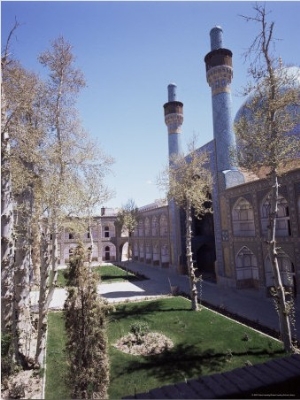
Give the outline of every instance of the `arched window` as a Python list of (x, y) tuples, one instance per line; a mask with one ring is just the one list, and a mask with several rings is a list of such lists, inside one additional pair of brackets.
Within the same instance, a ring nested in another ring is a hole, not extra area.
[(104, 236), (105, 238), (109, 238), (110, 236), (110, 231), (109, 226), (105, 226), (104, 229)]
[(146, 217), (145, 220), (145, 236), (150, 236), (150, 221), (148, 217)]
[[(294, 283), (295, 275), (294, 266), (287, 254), (279, 250), (278, 253), (278, 264), (282, 282), (283, 285), (287, 287), (294, 287)], [(274, 277), (273, 270), (269, 256), (266, 257), (265, 264), (265, 269), (266, 285), (267, 287), (274, 286)]]
[(145, 246), (146, 256), (146, 262), (149, 262), (147, 263), (151, 262), (152, 258), (151, 244), (148, 241)]
[(140, 261), (144, 261), (144, 256), (145, 258), (144, 253), (144, 245), (145, 244), (141, 243), (139, 245), (139, 257)]
[(159, 265), (160, 261), (160, 255), (159, 253), (160, 251), (158, 243), (155, 243), (153, 246), (153, 265)]
[(105, 248), (105, 261), (109, 261), (110, 259), (110, 248), (111, 247), (107, 246)]
[(155, 216), (153, 216), (152, 221), (152, 236), (157, 236), (158, 234), (158, 226), (157, 217)]
[(235, 236), (255, 236), (254, 215), (252, 206), (246, 199), (242, 198), (237, 201), (237, 202), (233, 208), (232, 213), (232, 217), (233, 231)]
[(236, 266), (237, 280), (240, 281), (250, 280), (253, 284), (253, 280), (259, 281), (259, 277), (257, 259), (253, 252), (247, 247), (243, 246), (241, 250), (238, 253), (236, 257)]
[(166, 237), (168, 234), (168, 224), (167, 219), (165, 215), (162, 215), (160, 219), (160, 236), (162, 237)]
[(141, 218), (138, 223), (138, 228), (139, 234), (137, 235), (141, 237), (144, 236), (144, 222)]
[[(281, 237), (290, 236), (291, 234), (290, 222), (288, 202), (283, 196), (279, 195), (278, 202), (278, 209), (276, 221), (276, 236)], [(262, 203), (261, 210), (261, 217), (262, 233), (266, 236), (268, 232), (269, 218), (271, 207), (270, 195), (268, 195)]]

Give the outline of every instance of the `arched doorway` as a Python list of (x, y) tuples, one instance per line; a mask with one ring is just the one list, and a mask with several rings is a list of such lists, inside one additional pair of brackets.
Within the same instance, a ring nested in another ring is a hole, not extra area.
[(126, 242), (121, 245), (120, 244), (120, 249), (121, 261), (128, 261), (128, 241), (126, 241)]
[(216, 256), (215, 251), (215, 246), (212, 244), (205, 243), (207, 244), (204, 244), (198, 249), (196, 253), (196, 257), (197, 275), (202, 275), (202, 279), (211, 281), (216, 282), (215, 265)]
[(105, 261), (110, 261), (110, 248), (111, 247), (107, 246), (105, 248)]

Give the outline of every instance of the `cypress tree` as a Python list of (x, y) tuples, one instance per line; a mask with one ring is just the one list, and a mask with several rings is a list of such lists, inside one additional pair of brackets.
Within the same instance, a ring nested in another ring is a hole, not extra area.
[(109, 382), (109, 366), (107, 337), (106, 330), (107, 318), (110, 308), (107, 302), (98, 295), (97, 290), (97, 280), (94, 275), (90, 272), (88, 265), (84, 262), (85, 256), (84, 246), (80, 242), (70, 259), (70, 267), (67, 275), (68, 293), (64, 308), (65, 322), (68, 337), (66, 347), (69, 364), (69, 369), (67, 379), (71, 392), (72, 398), (82, 399), (89, 398), (95, 398), (102, 399), (107, 398), (107, 390)]

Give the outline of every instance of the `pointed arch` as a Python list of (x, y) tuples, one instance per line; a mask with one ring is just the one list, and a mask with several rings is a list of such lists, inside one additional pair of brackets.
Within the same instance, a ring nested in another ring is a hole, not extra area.
[(154, 216), (152, 218), (152, 235), (153, 237), (158, 236), (158, 223), (157, 218), (158, 217)]
[[(295, 270), (294, 265), (292, 261), (288, 255), (282, 250), (278, 250), (278, 264), (281, 277), (282, 283), (285, 287), (291, 288), (295, 291), (296, 287), (295, 276)], [(265, 260), (265, 273), (266, 287), (274, 286), (274, 277), (273, 270), (270, 259), (269, 254)]]
[(233, 232), (235, 236), (255, 236), (255, 232), (254, 217), (253, 208), (250, 202), (241, 196), (236, 202), (233, 207), (232, 212), (232, 222)]
[(257, 287), (259, 280), (259, 275), (257, 259), (255, 255), (247, 246), (243, 246), (238, 252), (236, 256), (236, 271), (237, 281), (238, 287)]
[(144, 235), (144, 221), (141, 217), (141, 219), (139, 219), (138, 224), (138, 235), (139, 237), (143, 237)]
[(153, 265), (159, 265), (160, 263), (160, 253), (159, 242), (158, 244), (157, 242), (153, 244)]
[(149, 217), (146, 217), (145, 220), (144, 225), (145, 231), (145, 235), (146, 237), (150, 236), (151, 227), (150, 225), (150, 221)]
[(151, 242), (146, 242), (145, 245), (145, 253), (146, 263), (151, 263), (152, 259), (152, 249)]
[(168, 234), (168, 223), (167, 218), (165, 214), (163, 214), (162, 216), (161, 214), (160, 221), (160, 236), (162, 237), (166, 237)]
[(143, 262), (145, 257), (144, 250), (144, 244), (145, 243), (141, 242), (139, 244), (139, 261)]
[(167, 244), (166, 243), (161, 246), (161, 259), (162, 267), (169, 267), (169, 248)]
[[(290, 236), (291, 234), (290, 220), (288, 203), (285, 197), (279, 194), (278, 203), (278, 210), (276, 222), (276, 237), (283, 237)], [(271, 205), (270, 200), (270, 194), (266, 195), (261, 204), (261, 224), (262, 234), (266, 236), (268, 232), (269, 217)]]

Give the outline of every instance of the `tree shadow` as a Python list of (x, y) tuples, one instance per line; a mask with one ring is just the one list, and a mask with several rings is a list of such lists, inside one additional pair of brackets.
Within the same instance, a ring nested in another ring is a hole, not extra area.
[(98, 278), (103, 283), (112, 282), (110, 283), (126, 281), (133, 282), (138, 282), (144, 280), (148, 280), (144, 278), (134, 275), (121, 275), (123, 274), (117, 275), (110, 275), (104, 274)]
[[(138, 303), (137, 304), (129, 303), (119, 304), (117, 308), (111, 316), (111, 320), (115, 321), (132, 316), (145, 316), (154, 312), (158, 312), (161, 313), (166, 312), (170, 312), (191, 311), (187, 308), (169, 307), (164, 307), (164, 303), (163, 300), (153, 300), (151, 301), (142, 303), (144, 304)], [(134, 292), (134, 295), (137, 296), (141, 294), (141, 292)], [(124, 294), (121, 296), (124, 297)]]
[(216, 372), (222, 369), (222, 367), (226, 361), (226, 353), (216, 353), (213, 349), (209, 349), (195, 353), (195, 345), (178, 344), (171, 349), (167, 350), (160, 354), (151, 356), (144, 356), (141, 361), (133, 360), (127, 364), (126, 371), (121, 372), (119, 375), (130, 373), (143, 370), (147, 372), (147, 376), (154, 376), (158, 381), (165, 382), (170, 380), (179, 382), (194, 376), (203, 374), (203, 369), (205, 368), (212, 372)]
[[(224, 371), (225, 364), (229, 362), (231, 357), (257, 356), (271, 355), (267, 349), (259, 350), (251, 349), (244, 352), (216, 352), (211, 348), (202, 351), (196, 348), (192, 345), (182, 344), (178, 344), (171, 349), (167, 350), (160, 354), (151, 356), (145, 356), (138, 360), (131, 360), (127, 366), (126, 371), (119, 372), (119, 376), (129, 373), (131, 374), (138, 371), (144, 370), (149, 377), (152, 376), (163, 384), (168, 381), (172, 382), (180, 382), (200, 376), (205, 372), (205, 375)], [(278, 354), (283, 354), (282, 350), (272, 351), (272, 355)]]

